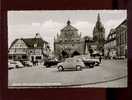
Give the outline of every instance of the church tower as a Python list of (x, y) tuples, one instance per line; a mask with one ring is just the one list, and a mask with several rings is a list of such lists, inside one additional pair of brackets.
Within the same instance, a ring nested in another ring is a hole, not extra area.
[(103, 51), (105, 39), (105, 29), (101, 21), (100, 14), (98, 14), (97, 19), (97, 21), (94, 28), (93, 33), (93, 39), (94, 41), (97, 45), (97, 50), (99, 51)]

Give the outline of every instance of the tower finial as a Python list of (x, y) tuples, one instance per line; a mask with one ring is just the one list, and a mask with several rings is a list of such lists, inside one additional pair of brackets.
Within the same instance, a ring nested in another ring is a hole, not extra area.
[(38, 32), (35, 34), (35, 38), (41, 38), (40, 34)]
[(71, 23), (69, 19), (68, 18), (67, 25), (70, 25)]

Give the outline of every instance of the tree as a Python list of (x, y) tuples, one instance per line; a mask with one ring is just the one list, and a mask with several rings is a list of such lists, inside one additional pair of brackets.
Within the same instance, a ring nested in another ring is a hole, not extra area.
[(63, 58), (67, 58), (69, 56), (67, 52), (63, 50), (62, 53)]

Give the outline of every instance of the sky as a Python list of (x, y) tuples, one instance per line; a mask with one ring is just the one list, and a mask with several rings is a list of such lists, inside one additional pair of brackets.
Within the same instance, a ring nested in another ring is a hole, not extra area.
[(96, 23), (98, 13), (100, 14), (101, 20), (102, 23), (105, 28), (105, 37), (107, 37), (111, 28), (115, 28), (124, 21), (127, 17), (127, 11), (125, 10), (37, 10), (31, 11), (25, 10), (27, 11), (8, 11), (8, 45), (10, 48), (10, 44), (17, 38), (34, 38), (36, 33), (39, 33), (42, 38), (49, 43), (52, 51), (53, 49), (54, 36), (55, 37), (56, 37), (58, 32), (58, 34), (60, 34), (60, 30), (64, 27), (66, 26), (67, 19), (71, 21), (71, 25), (75, 27), (79, 30), (79, 33), (81, 33), (82, 37), (85, 36), (93, 36), (93, 29)]

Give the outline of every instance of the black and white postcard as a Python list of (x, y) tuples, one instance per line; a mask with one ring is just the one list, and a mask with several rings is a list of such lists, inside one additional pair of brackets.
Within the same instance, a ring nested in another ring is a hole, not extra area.
[(116, 88), (120, 87), (122, 88), (127, 87), (127, 74), (128, 76), (127, 67), (128, 49), (127, 42), (128, 44), (127, 29), (127, 10), (30, 10), (22, 11), (8, 11), (8, 86), (13, 88), (22, 87), (56, 87), (85, 88), (91, 87), (112, 88)]

